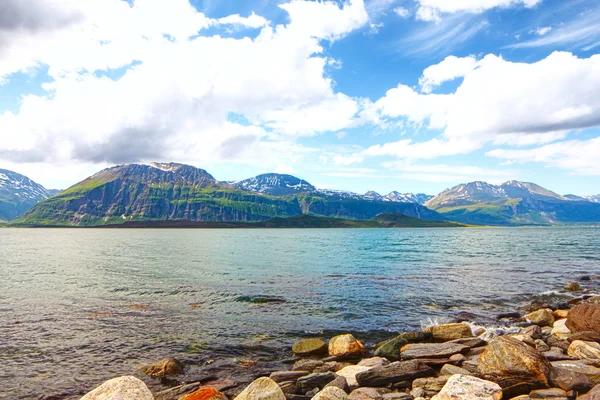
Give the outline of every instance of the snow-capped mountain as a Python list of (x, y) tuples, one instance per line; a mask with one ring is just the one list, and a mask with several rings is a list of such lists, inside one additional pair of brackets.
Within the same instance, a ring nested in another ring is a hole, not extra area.
[(230, 182), (231, 185), (240, 189), (276, 196), (292, 195), (302, 192), (312, 192), (317, 191), (315, 187), (306, 181), (290, 175), (273, 173), (268, 173), (244, 180), (234, 182)]
[(412, 193), (400, 193), (396, 191), (393, 191), (383, 197), (385, 201), (402, 202), (410, 203), (414, 203), (422, 205), (426, 202), (434, 197), (433, 195), (429, 195), (421, 193), (414, 194)]
[(0, 169), (0, 220), (8, 221), (22, 214), (39, 202), (57, 194), (60, 191), (47, 189), (41, 185), (22, 175), (8, 170)]
[(579, 196), (570, 194), (563, 196), (571, 200), (580, 201), (586, 201), (596, 203), (600, 203), (600, 195), (584, 196)]

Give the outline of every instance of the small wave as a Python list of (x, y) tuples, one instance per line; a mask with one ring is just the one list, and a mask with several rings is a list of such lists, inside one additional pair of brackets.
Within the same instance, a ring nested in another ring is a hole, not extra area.
[(257, 295), (252, 296), (241, 296), (237, 297), (235, 301), (239, 302), (243, 302), (256, 304), (279, 303), (285, 303), (287, 302), (285, 298), (279, 296)]

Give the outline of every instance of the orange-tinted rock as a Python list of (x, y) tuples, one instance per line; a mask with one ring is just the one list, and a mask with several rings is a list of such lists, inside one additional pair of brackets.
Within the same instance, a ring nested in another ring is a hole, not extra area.
[(208, 388), (203, 388), (184, 396), (179, 399), (181, 400), (227, 400), (224, 394), (220, 392), (213, 388), (207, 387)]
[(588, 303), (583, 303), (570, 310), (567, 317), (566, 326), (572, 333), (589, 331), (600, 332), (600, 304)]
[(343, 357), (348, 356), (358, 356), (364, 353), (365, 350), (364, 345), (350, 334), (346, 334), (333, 337), (330, 341), (328, 348), (330, 357), (331, 356)]

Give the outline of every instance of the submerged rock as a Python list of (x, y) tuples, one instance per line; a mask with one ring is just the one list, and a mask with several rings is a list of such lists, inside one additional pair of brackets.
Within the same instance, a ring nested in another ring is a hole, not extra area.
[(81, 400), (154, 400), (154, 397), (146, 385), (140, 380), (132, 376), (122, 376), (124, 377), (115, 378), (107, 381), (81, 398)]
[(184, 369), (183, 364), (178, 360), (174, 358), (168, 358), (146, 367), (142, 368), (141, 371), (146, 374), (154, 378), (159, 378), (172, 376), (182, 374)]
[(270, 378), (262, 377), (254, 381), (239, 394), (234, 400), (287, 400), (282, 390), (278, 384)]
[(600, 333), (600, 304), (584, 303), (574, 307), (569, 311), (566, 323), (566, 327), (573, 333), (589, 331)]
[(326, 354), (328, 349), (327, 344), (323, 340), (314, 338), (302, 340), (294, 344), (292, 348), (292, 352), (297, 356), (301, 357), (318, 356)]
[(329, 342), (329, 355), (338, 357), (357, 356), (363, 354), (365, 350), (364, 345), (350, 334), (343, 334), (345, 335), (334, 336)]
[(570, 282), (565, 286), (565, 290), (572, 292), (576, 292), (581, 290), (581, 287), (579, 283), (577, 282)]
[(478, 365), (478, 373), (483, 378), (497, 383), (511, 395), (525, 394), (534, 389), (545, 388), (549, 387), (549, 379), (552, 368), (548, 361), (538, 352), (528, 345), (510, 337), (499, 337), (490, 343), (480, 357)]
[(502, 397), (502, 389), (498, 384), (471, 376), (465, 375), (452, 375), (439, 393), (431, 399), (433, 400), (500, 400)]

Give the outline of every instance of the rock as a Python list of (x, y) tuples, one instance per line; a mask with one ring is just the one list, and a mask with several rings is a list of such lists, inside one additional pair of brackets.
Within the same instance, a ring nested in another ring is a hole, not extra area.
[(194, 392), (184, 396), (178, 400), (228, 400), (226, 396), (222, 393), (213, 388), (208, 387), (202, 388)]
[(357, 365), (361, 366), (370, 367), (379, 367), (387, 365), (389, 365), (390, 362), (386, 358), (380, 357), (373, 357), (369, 358), (366, 358), (360, 361)]
[(294, 363), (294, 364), (292, 368), (293, 371), (307, 371), (312, 372), (315, 368), (320, 367), (324, 365), (324, 362), (319, 360), (301, 359)]
[(323, 355), (327, 353), (327, 344), (323, 340), (315, 338), (308, 338), (295, 343), (292, 347), (292, 351), (296, 356), (301, 357), (319, 356)]
[(566, 323), (566, 327), (573, 333), (591, 331), (600, 333), (600, 304), (583, 303), (576, 306), (569, 311)]
[(569, 310), (562, 309), (558, 309), (558, 310), (553, 311), (553, 315), (555, 318), (555, 320), (563, 319), (567, 318)]
[(548, 351), (540, 353), (544, 356), (544, 357), (550, 361), (568, 360), (573, 359), (573, 357), (565, 355), (562, 349), (557, 347), (553, 347)]
[(413, 389), (416, 388), (421, 388), (425, 391), (426, 397), (432, 396), (440, 392), (448, 380), (450, 376), (438, 376), (440, 377), (435, 377), (419, 378), (414, 380), (412, 384)]
[(477, 371), (482, 378), (496, 382), (510, 395), (524, 394), (534, 389), (545, 388), (549, 387), (549, 379), (552, 368), (548, 361), (538, 352), (529, 346), (510, 337), (503, 336), (493, 340), (487, 347), (480, 357)]
[(454, 343), (443, 343), (439, 344), (433, 343), (425, 343), (423, 344), (408, 344), (401, 348), (401, 359), (406, 360), (424, 358), (446, 358), (456, 354), (466, 352), (470, 347)]
[(297, 388), (300, 393), (306, 393), (315, 388), (322, 388), (332, 381), (336, 378), (336, 374), (332, 372), (325, 372), (323, 373), (315, 373), (302, 377), (297, 380)]
[(568, 338), (571, 334), (571, 331), (566, 326), (567, 319), (563, 319), (556, 321), (553, 325), (553, 330), (552, 328), (551, 334), (560, 339), (564, 339)]
[(600, 359), (600, 344), (593, 342), (587, 342), (579, 340), (574, 340), (571, 344), (568, 349), (568, 354), (582, 359)]
[(557, 338), (556, 336), (550, 336), (546, 339), (546, 343), (550, 346), (553, 347), (557, 347), (561, 349), (566, 351), (568, 348), (570, 344), (567, 340)]
[(168, 358), (146, 367), (143, 367), (141, 370), (143, 373), (155, 378), (167, 377), (182, 374), (183, 372), (183, 364), (175, 358)]
[(579, 397), (578, 400), (600, 400), (600, 385), (595, 387), (589, 392), (584, 395)]
[(508, 319), (517, 319), (521, 318), (521, 313), (517, 312), (510, 312), (506, 313), (502, 313), (497, 315), (496, 318), (497, 320)]
[(533, 339), (539, 339), (543, 337), (542, 329), (540, 326), (536, 325), (531, 325), (521, 330), (520, 333), (521, 334), (530, 336)]
[(319, 393), (319, 389), (320, 388), (316, 387), (311, 390), (307, 392), (306, 393), (305, 395), (310, 398), (314, 397), (315, 395)]
[(551, 381), (553, 386), (558, 387), (566, 391), (574, 390), (580, 392), (585, 392), (593, 387), (592, 381), (584, 374), (579, 371), (570, 368), (558, 367), (553, 367), (551, 375)]
[(523, 334), (514, 334), (516, 335), (511, 335), (509, 336), (524, 343), (530, 346), (535, 348), (536, 347), (535, 342), (530, 336)]
[(370, 367), (355, 365), (357, 366), (349, 366), (337, 371), (337, 375), (341, 376), (345, 378), (350, 389), (351, 390), (355, 389), (359, 386), (355, 376), (359, 373), (367, 371), (374, 367)]
[(410, 393), (414, 398), (425, 397), (426, 394), (424, 389), (419, 387), (415, 388), (413, 388)]
[(383, 386), (392, 383), (411, 380), (416, 378), (434, 375), (434, 370), (428, 366), (416, 360), (410, 360), (412, 361), (399, 362), (395, 362), (386, 366), (374, 368), (368, 370), (357, 374), (356, 379), (360, 386)]
[(444, 342), (464, 338), (468, 338), (473, 337), (473, 333), (469, 325), (462, 323), (454, 323), (450, 324), (439, 325), (424, 329), (424, 332), (431, 333), (434, 341), (439, 342)]
[[(452, 363), (458, 365), (462, 364), (463, 362), (467, 360), (467, 358), (462, 354), (457, 354), (453, 355), (449, 358)], [(481, 349), (481, 352), (483, 352), (484, 348), (474, 348), (469, 350), (468, 354), (471, 354), (471, 352), (478, 354), (478, 349)]]
[(346, 334), (337, 336), (331, 339), (329, 343), (329, 355), (338, 357), (359, 356), (365, 351), (364, 345), (350, 334)]
[(277, 383), (268, 377), (261, 377), (254, 381), (239, 394), (234, 400), (286, 400), (285, 394)]
[(348, 398), (350, 400), (382, 400), (383, 398), (381, 394), (375, 388), (365, 387), (360, 388), (356, 389), (351, 392)]
[(348, 396), (346, 392), (338, 387), (332, 386), (328, 386), (316, 394), (311, 400), (348, 400)]
[(445, 364), (441, 369), (441, 371), (440, 371), (442, 375), (453, 375), (457, 374), (464, 375), (471, 375), (471, 372), (463, 368), (458, 367), (451, 364)]
[(384, 400), (412, 400), (414, 399), (412, 395), (406, 393), (398, 392), (392, 392), (390, 393), (384, 393), (382, 396)]
[(296, 381), (284, 381), (282, 382), (277, 382), (287, 399), (288, 394), (289, 395), (296, 395), (297, 393)]
[(576, 292), (581, 290), (581, 287), (579, 283), (577, 282), (570, 282), (565, 286), (565, 290), (566, 290), (570, 292)]
[(353, 365), (351, 364), (338, 362), (336, 361), (328, 361), (330, 362), (326, 362), (322, 365), (315, 368), (313, 372), (315, 373), (320, 372), (334, 372), (338, 370), (343, 368), (348, 365)]
[(333, 386), (341, 389), (348, 393), (350, 390), (349, 386), (346, 379), (342, 376), (337, 376), (334, 380), (328, 383), (328, 384), (324, 386), (327, 387)]
[(81, 400), (154, 400), (154, 397), (146, 385), (139, 379), (132, 376), (122, 376), (124, 377), (115, 378), (107, 381), (81, 398)]
[(546, 352), (551, 350), (550, 346), (548, 346), (548, 344), (542, 340), (541, 339), (537, 339), (536, 341), (535, 339), (535, 347), (537, 351), (541, 353)]
[(580, 340), (590, 342), (595, 342), (600, 343), (600, 333), (594, 332), (578, 332), (580, 333), (575, 333), (570, 335), (567, 340), (570, 342), (572, 342), (576, 340)]
[(564, 390), (556, 388), (552, 388), (550, 389), (541, 389), (532, 391), (528, 396), (532, 399), (567, 399), (567, 394)]
[(502, 397), (502, 389), (498, 384), (471, 376), (465, 375), (453, 375), (447, 382), (440, 392), (440, 393), (433, 397), (432, 400), (500, 400)]
[(541, 309), (525, 315), (523, 319), (533, 324), (540, 326), (551, 326), (554, 324), (555, 320), (551, 309), (547, 308), (545, 309)]
[(421, 342), (427, 342), (433, 340), (433, 337), (431, 332), (404, 332), (396, 336), (403, 339), (410, 343)]
[(301, 377), (311, 374), (307, 371), (277, 371), (272, 373), (268, 376), (275, 382), (296, 381)]
[(395, 361), (400, 359), (400, 349), (409, 342), (403, 337), (399, 336), (397, 337), (385, 342), (379, 347), (375, 350), (374, 355), (380, 357), (384, 357), (390, 360)]
[(554, 370), (559, 369), (565, 369), (576, 373), (585, 375), (594, 385), (600, 385), (600, 368), (596, 368), (595, 366), (589, 364), (590, 361), (586, 360), (573, 360), (571, 361), (560, 361), (552, 362), (551, 364)]

